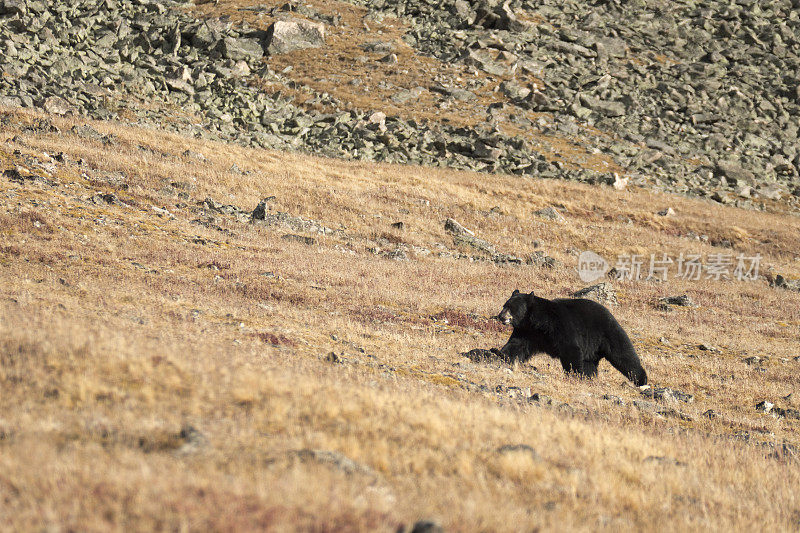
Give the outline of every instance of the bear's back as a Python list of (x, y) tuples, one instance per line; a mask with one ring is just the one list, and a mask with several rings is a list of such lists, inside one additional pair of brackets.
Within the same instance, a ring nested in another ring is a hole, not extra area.
[(609, 310), (601, 304), (593, 300), (578, 298), (561, 298), (550, 301), (555, 305), (555, 309), (562, 318), (567, 317), (584, 325), (590, 327), (601, 327), (606, 328), (611, 325), (617, 325), (618, 323)]

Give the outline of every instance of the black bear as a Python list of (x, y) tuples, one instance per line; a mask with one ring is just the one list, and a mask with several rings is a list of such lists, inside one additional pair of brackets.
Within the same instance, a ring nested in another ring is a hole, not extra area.
[(534, 293), (524, 294), (515, 290), (497, 317), (502, 323), (513, 326), (513, 331), (509, 340), (500, 350), (491, 350), (507, 362), (526, 361), (535, 353), (542, 352), (560, 360), (564, 370), (588, 377), (596, 376), (599, 360), (605, 358), (615, 368), (638, 386), (647, 384), (647, 376), (627, 334), (608, 309), (595, 301), (584, 299), (558, 299), (550, 300), (538, 297)]

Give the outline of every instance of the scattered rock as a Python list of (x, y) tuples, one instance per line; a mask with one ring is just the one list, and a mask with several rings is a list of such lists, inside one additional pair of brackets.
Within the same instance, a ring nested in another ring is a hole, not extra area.
[(534, 393), (527, 399), (531, 402), (535, 402), (539, 403), (543, 405), (551, 405), (553, 402), (552, 398), (549, 397), (540, 393)]
[(765, 400), (760, 402), (756, 404), (756, 410), (767, 414), (771, 412), (774, 406), (774, 404), (770, 402)]
[(284, 240), (298, 242), (309, 246), (317, 244), (317, 240), (313, 237), (294, 234), (285, 234), (280, 237)]
[(607, 282), (601, 282), (601, 283), (586, 287), (577, 291), (572, 294), (572, 297), (577, 298), (585, 298), (594, 300), (602, 304), (614, 304), (618, 303), (616, 293), (616, 291), (611, 283)]
[(188, 424), (183, 426), (179, 434), (179, 438), (184, 441), (184, 444), (176, 450), (177, 453), (182, 454), (187, 454), (196, 452), (208, 445), (208, 440), (203, 433), (196, 429), (193, 425)]
[(207, 161), (206, 157), (202, 154), (188, 149), (183, 152), (183, 156), (203, 163), (207, 162)]
[(644, 397), (651, 398), (657, 401), (666, 403), (679, 401), (686, 403), (692, 403), (694, 398), (693, 395), (665, 387), (649, 387), (641, 392)]
[(581, 95), (580, 98), (581, 103), (587, 108), (609, 117), (616, 117), (623, 116), (626, 111), (625, 106), (622, 102), (616, 101), (606, 101), (586, 95)]
[[(257, 4), (242, 9), (277, 17), (264, 39), (261, 32), (220, 19), (196, 20), (190, 13), (151, 2), (75, 2), (69, 3), (5, 0), (0, 17), (0, 64), (7, 75), (0, 79), (0, 102), (31, 108), (47, 103), (53, 113), (72, 112), (103, 120), (123, 116), (179, 132), (268, 148), (299, 149), (327, 156), (430, 165), (608, 183), (646, 183), (639, 176), (651, 176), (654, 189), (707, 196), (715, 191), (717, 200), (754, 208), (749, 198), (783, 201), (796, 192), (798, 112), (797, 81), (775, 73), (796, 71), (800, 61), (793, 52), (785, 6), (768, 6), (751, 15), (717, 1), (703, 6), (703, 15), (687, 14), (679, 28), (667, 17), (651, 17), (642, 3), (600, 2), (589, 15), (576, 18), (574, 8), (554, 3), (464, 2), (417, 2), (352, 0), (369, 8), (370, 17), (402, 16), (410, 28), (402, 39), (419, 52), (447, 63), (465, 63), (503, 77), (495, 86), (516, 106), (492, 107), (488, 120), (495, 120), (520, 107), (552, 113), (532, 127), (613, 156), (627, 178), (613, 179), (611, 173), (569, 168), (547, 160), (537, 148), (515, 136), (492, 133), (488, 139), (482, 128), (423, 123), (387, 116), (383, 128), (360, 128), (368, 115), (287, 76), (291, 70), (276, 74), (260, 61), (266, 47), (273, 54), (325, 44), (325, 24), (338, 25), (340, 17), (321, 13), (301, 3), (287, 3), (274, 9)], [(430, 89), (454, 99), (475, 100), (485, 86), (438, 79)], [(268, 94), (243, 79), (252, 73), (272, 85), (308, 91), (309, 103), (301, 109), (277, 90)], [(386, 54), (396, 63), (396, 42), (377, 40), (363, 45), (364, 54)], [(175, 121), (167, 110), (177, 106), (200, 120)], [(588, 135), (582, 121), (614, 134), (607, 136)], [(527, 22), (514, 11), (552, 22), (550, 27)], [(546, 80), (544, 88), (521, 83), (522, 76)], [(769, 38), (762, 37), (763, 28), (777, 28)], [(134, 105), (140, 99), (148, 100), (147, 110)]]
[(127, 207), (127, 204), (122, 202), (112, 193), (97, 193), (89, 199), (96, 204), (107, 204), (120, 206)]
[(629, 177), (623, 177), (618, 174), (614, 173), (614, 180), (612, 184), (613, 187), (618, 190), (624, 190), (627, 186), (629, 181)]
[(613, 403), (613, 404), (622, 406), (626, 405), (626, 402), (621, 398), (617, 396), (608, 394), (603, 394), (602, 399), (607, 400)]
[(254, 210), (252, 212), (250, 217), (254, 220), (266, 220), (269, 209), (269, 203), (277, 197), (274, 196), (270, 196), (261, 200)]
[(717, 164), (716, 169), (717, 173), (724, 177), (730, 185), (752, 185), (755, 181), (755, 175), (751, 172), (743, 168), (738, 162), (729, 160), (720, 160)]
[(561, 266), (560, 262), (554, 258), (546, 255), (543, 251), (535, 251), (530, 255), (526, 261), (526, 264), (533, 265), (538, 267), (551, 268), (557, 268)]
[(670, 296), (659, 298), (658, 303), (659, 301), (658, 307), (663, 310), (671, 310), (672, 306), (681, 307), (699, 307), (688, 295), (684, 294), (682, 295)]
[(785, 289), (787, 290), (800, 291), (800, 279), (791, 279), (787, 278), (780, 274), (778, 274), (770, 279), (770, 286)]
[(401, 105), (406, 103), (412, 100), (418, 100), (422, 95), (425, 91), (425, 89), (421, 87), (417, 87), (412, 89), (405, 89), (397, 92), (390, 97), (391, 101), (396, 104)]
[(325, 361), (335, 364), (340, 364), (344, 362), (342, 358), (334, 352), (332, 351), (325, 357)]
[(69, 113), (73, 113), (76, 111), (75, 107), (71, 105), (64, 99), (57, 96), (52, 96), (44, 99), (40, 105), (45, 112), (57, 115), (64, 115)]
[(672, 207), (668, 207), (668, 208), (662, 210), (657, 213), (659, 216), (663, 216), (665, 217), (670, 216), (674, 216), (675, 215), (675, 211)]
[(267, 29), (266, 44), (267, 51), (271, 54), (281, 54), (309, 48), (320, 47), (325, 44), (325, 29), (324, 24), (291, 18), (289, 19), (276, 21)]
[(453, 219), (447, 218), (444, 224), (445, 230), (453, 236), (454, 245), (465, 245), (494, 256), (498, 254), (493, 245), (486, 241), (475, 237), (474, 233), (463, 226)]
[(733, 196), (729, 193), (724, 191), (716, 191), (712, 194), (711, 199), (722, 204), (733, 204), (734, 200)]
[(545, 208), (534, 211), (534, 214), (538, 216), (552, 221), (563, 222), (566, 220), (556, 208), (550, 206)]
[(409, 533), (444, 533), (444, 529), (442, 526), (435, 522), (427, 520), (422, 520), (415, 522)]

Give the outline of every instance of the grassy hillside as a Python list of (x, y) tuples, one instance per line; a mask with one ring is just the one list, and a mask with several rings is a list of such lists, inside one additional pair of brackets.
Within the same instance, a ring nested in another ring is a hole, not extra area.
[[(654, 400), (605, 363), (593, 382), (565, 376), (557, 362), (542, 355), (519, 367), (469, 361), (460, 352), (502, 345), (510, 332), (491, 319), (514, 288), (560, 298), (580, 288), (576, 251), (591, 249), (602, 255), (729, 252), (762, 255), (762, 272), (798, 277), (800, 237), (796, 216), (747, 211), (707, 201), (651, 192), (495, 175), (340, 161), (239, 147), (107, 123), (6, 109), (0, 111), (0, 469), (0, 517), (15, 530), (394, 530), (430, 518), (449, 531), (608, 530), (794, 530), (800, 522), (799, 420), (792, 417), (798, 406), (800, 293), (756, 282), (722, 281), (613, 282), (620, 302), (610, 308), (630, 334), (654, 386), (681, 392)], [(443, 225), (450, 216), (503, 253), (525, 259), (540, 250), (557, 261), (556, 267), (494, 263), (489, 255), (455, 242)], [(657, 298), (685, 293), (699, 305), (662, 310)], [(249, 212), (270, 195), (268, 222), (251, 222)], [(565, 220), (552, 222), (533, 212), (557, 205)], [(781, 417), (755, 409), (764, 399), (787, 411)], [(671, 206), (674, 216), (655, 214)]]

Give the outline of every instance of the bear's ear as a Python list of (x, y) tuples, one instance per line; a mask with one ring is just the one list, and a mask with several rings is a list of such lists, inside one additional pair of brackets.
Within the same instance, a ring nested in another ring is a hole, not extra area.
[(515, 289), (512, 294), (512, 296), (517, 296), (515, 295), (519, 294), (519, 290)]
[(536, 295), (535, 296), (534, 291), (531, 291), (529, 294), (530, 297), (535, 297)]

